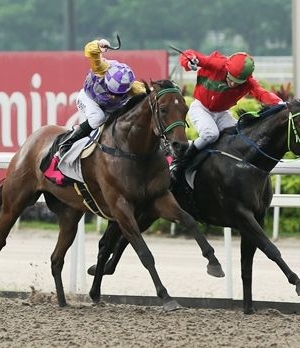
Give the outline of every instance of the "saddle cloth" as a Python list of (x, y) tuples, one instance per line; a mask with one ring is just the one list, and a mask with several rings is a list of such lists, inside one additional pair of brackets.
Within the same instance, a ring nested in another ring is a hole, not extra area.
[(63, 175), (67, 176), (67, 177), (80, 182), (84, 182), (81, 169), (81, 163), (80, 159), (87, 157), (91, 154), (97, 145), (97, 141), (100, 135), (101, 130), (100, 129), (93, 130), (88, 137), (85, 137), (75, 142), (67, 152), (63, 156), (60, 160), (57, 167)]

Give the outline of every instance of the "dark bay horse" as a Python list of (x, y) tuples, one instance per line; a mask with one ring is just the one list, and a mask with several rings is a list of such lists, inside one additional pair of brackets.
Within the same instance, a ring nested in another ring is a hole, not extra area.
[[(195, 168), (194, 189), (191, 194), (187, 194), (186, 183), (176, 186), (172, 191), (179, 204), (200, 222), (205, 222), (213, 225), (238, 229), (241, 236), (241, 274), (243, 285), (243, 308), (245, 314), (252, 314), (254, 310), (252, 298), (252, 275), (253, 259), (257, 247), (270, 259), (276, 263), (283, 272), (290, 283), (296, 286), (296, 293), (300, 295), (300, 279), (288, 266), (282, 258), (279, 250), (268, 238), (264, 233), (263, 227), (265, 214), (270, 205), (272, 197), (272, 189), (269, 173), (288, 150), (300, 156), (300, 100), (295, 100), (279, 111), (270, 115), (269, 112), (261, 113), (260, 118), (245, 114), (239, 120), (236, 130), (230, 129), (220, 136), (219, 140), (208, 148), (205, 161), (197, 167), (197, 162), (203, 157), (203, 153), (198, 154), (191, 165)], [(107, 230), (99, 242), (99, 254), (108, 258), (112, 254), (104, 269), (105, 274), (112, 274), (122, 254), (128, 243), (124, 237), (120, 237), (119, 226), (115, 223), (109, 223)], [(89, 273), (94, 274), (96, 270), (95, 265), (89, 268)]]
[[(201, 248), (203, 254), (208, 260), (208, 273), (214, 276), (224, 276), (221, 266), (214, 254), (214, 250), (199, 230), (197, 222), (181, 208), (169, 190), (170, 180), (168, 166), (164, 156), (158, 149), (162, 138), (169, 141), (174, 152), (178, 157), (184, 153), (188, 145), (185, 130), (185, 119), (188, 108), (179, 88), (168, 79), (145, 84), (147, 92), (143, 99), (124, 113), (105, 126), (95, 151), (85, 159), (81, 159), (82, 175), (100, 210), (99, 215), (116, 221), (125, 237), (133, 247), (145, 268), (149, 271), (158, 295), (162, 299), (165, 310), (177, 309), (178, 305), (169, 295), (162, 283), (155, 268), (154, 259), (141, 234), (144, 228), (160, 217), (182, 224), (195, 239)], [(29, 204), (33, 204), (42, 193), (49, 208), (57, 215), (59, 226), (58, 240), (51, 257), (51, 268), (55, 283), (59, 306), (65, 306), (66, 302), (61, 275), (64, 263), (65, 254), (73, 242), (77, 231), (78, 222), (87, 208), (73, 186), (58, 186), (46, 179), (39, 168), (42, 160), (46, 155), (57, 136), (65, 132), (65, 128), (57, 126), (44, 126), (29, 137), (10, 162), (5, 179), (0, 188), (2, 208), (0, 218), (0, 250), (6, 245), (6, 239), (12, 227), (22, 212)], [(101, 279), (96, 277), (93, 290), (89, 293), (95, 302), (100, 301), (100, 287)]]

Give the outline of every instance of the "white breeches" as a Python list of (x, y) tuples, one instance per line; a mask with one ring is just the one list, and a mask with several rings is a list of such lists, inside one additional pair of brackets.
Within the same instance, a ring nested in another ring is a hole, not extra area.
[(76, 101), (76, 105), (81, 114), (83, 115), (85, 119), (87, 119), (90, 126), (94, 129), (95, 129), (101, 125), (105, 120), (105, 115), (100, 106), (87, 95), (83, 89), (82, 88), (78, 94)]
[(228, 110), (223, 111), (219, 112), (213, 112), (204, 107), (199, 100), (195, 99), (191, 104), (188, 112), (189, 118), (191, 122), (199, 134), (198, 138), (194, 140), (194, 144), (196, 148), (200, 150), (208, 144), (216, 141), (218, 138), (221, 131), (228, 127), (234, 126), (237, 121)]

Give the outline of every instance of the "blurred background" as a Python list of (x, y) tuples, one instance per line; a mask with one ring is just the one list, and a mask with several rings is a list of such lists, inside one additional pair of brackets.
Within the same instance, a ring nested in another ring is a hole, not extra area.
[[(178, 82), (183, 89), (188, 102), (190, 102), (196, 75), (192, 72), (185, 73), (178, 63), (178, 54), (170, 49), (169, 45), (174, 45), (182, 50), (192, 48), (207, 54), (219, 49), (223, 54), (229, 55), (237, 51), (247, 51), (254, 57), (256, 66), (254, 76), (267, 88), (277, 93), (286, 101), (300, 95), (297, 91), (298, 72), (297, 65), (299, 46), (297, 38), (300, 24), (298, 0), (211, 0), (194, 0), (187, 3), (181, 0), (109, 0), (0, 0), (0, 151), (15, 152), (31, 132), (42, 125), (53, 123), (71, 125), (77, 121), (74, 103), (77, 91), (81, 88), (88, 65), (83, 55), (83, 48), (87, 42), (96, 38), (107, 38), (114, 46), (117, 33), (121, 36), (122, 48), (118, 53), (126, 52), (129, 61), (138, 72), (139, 77), (158, 64), (167, 69), (157, 70), (161, 78), (170, 77)], [(297, 208), (286, 210), (281, 221), (286, 231), (300, 232), (300, 224), (297, 214)], [(288, 176), (282, 180), (282, 192), (295, 193), (300, 192), (300, 181), (297, 176)], [(256, 102), (244, 97), (240, 104), (243, 108), (253, 110), (259, 107)], [(42, 215), (41, 220), (48, 220), (47, 214), (42, 207), (40, 213), (32, 212), (31, 216)], [(166, 59), (157, 61), (156, 51), (164, 51)], [(193, 138), (193, 129), (189, 129), (189, 137)], [(22, 109), (18, 100), (22, 101), (26, 109)], [(135, 57), (129, 53), (135, 51)]]

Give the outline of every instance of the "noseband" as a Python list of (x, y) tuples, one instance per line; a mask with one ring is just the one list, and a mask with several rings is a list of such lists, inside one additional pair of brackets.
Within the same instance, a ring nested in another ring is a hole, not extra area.
[(158, 100), (162, 95), (172, 93), (176, 93), (181, 95), (181, 91), (177, 88), (175, 87), (171, 87), (169, 88), (165, 88), (157, 92), (152, 102), (150, 97), (149, 100), (149, 104), (152, 111), (152, 114), (154, 118), (158, 132), (158, 136), (162, 138), (163, 140), (167, 140), (166, 138), (166, 134), (170, 131), (176, 127), (181, 126), (185, 128), (187, 124), (186, 121), (178, 120), (175, 121), (169, 125), (165, 127), (160, 117)]

